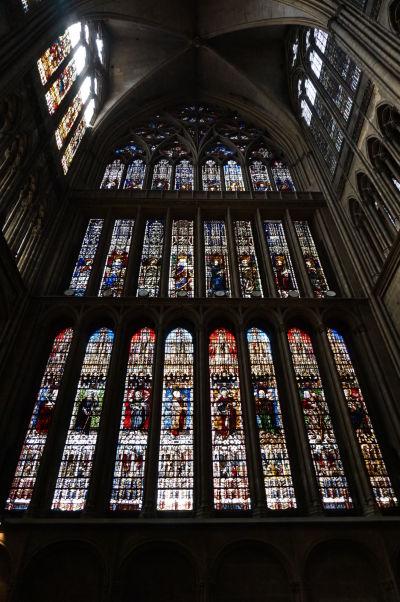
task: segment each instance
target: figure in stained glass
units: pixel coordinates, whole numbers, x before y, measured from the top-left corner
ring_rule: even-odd
[[[203,163],[202,168],[202,187],[204,191],[221,191],[221,186],[220,167],[213,159],[209,159]]]
[[[329,289],[328,283],[318,255],[318,253],[313,239],[309,225],[307,221],[295,221],[294,224],[296,232],[302,252],[306,270],[308,274],[314,295],[317,297],[322,297],[325,291]]]
[[[134,223],[134,220],[116,220],[114,227],[109,251],[104,270],[102,281],[100,288],[99,295],[110,295],[118,297],[122,295],[126,273]]]
[[[140,430],[148,428],[150,409],[150,402],[151,390],[143,388],[139,388],[134,390],[129,391],[125,405],[125,415],[123,423],[123,428],[127,430]]]
[[[170,261],[169,290],[169,297],[193,297],[194,281],[193,234],[193,221],[183,220],[174,220],[172,228],[171,254]]]
[[[107,166],[99,189],[117,189],[120,187],[121,181],[125,167],[121,160],[118,159],[108,165]]]
[[[209,221],[204,223],[205,243],[206,276],[207,284],[207,296],[212,297],[229,296],[230,292],[229,279],[228,251],[225,224],[223,221]]]
[[[74,291],[76,296],[83,296],[86,290],[94,259],[101,233],[104,221],[103,219],[90,219],[78,258],[69,287],[70,291]]]
[[[250,221],[238,220],[234,220],[234,229],[238,259],[238,264],[240,279],[242,294],[245,297],[258,297],[262,296],[261,284],[259,274],[257,259],[255,251],[253,235]]]

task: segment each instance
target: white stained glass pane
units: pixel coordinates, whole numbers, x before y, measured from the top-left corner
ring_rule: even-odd
[[[245,189],[243,179],[241,167],[237,162],[233,160],[228,160],[224,165],[225,187],[227,191],[242,191]]]

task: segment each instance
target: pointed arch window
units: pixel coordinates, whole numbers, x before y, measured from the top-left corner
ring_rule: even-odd
[[[236,340],[232,334],[224,328],[218,328],[210,335],[209,344],[209,360],[212,442],[214,499],[214,505],[217,510],[248,510],[251,505],[246,462],[246,455],[242,413],[239,384],[239,375]]]
[[[122,296],[128,262],[130,248],[134,224],[134,220],[116,220],[113,231],[108,255],[99,292],[99,296],[109,296],[118,297]]]
[[[306,431],[323,506],[327,510],[348,509],[354,507],[350,494],[342,462],[322,384],[317,362],[310,337],[307,333],[297,328],[291,328],[288,333],[289,344],[304,418]]]
[[[193,165],[191,161],[185,159],[178,162],[175,167],[175,190],[180,190],[189,191],[193,190],[194,175],[193,174]]]
[[[252,231],[251,222],[243,220],[236,220],[233,222],[238,260],[238,265],[241,288],[242,296],[250,298],[263,296],[256,253]]]
[[[41,58],[37,61],[38,69],[40,75],[41,83],[45,85],[64,60],[76,46],[79,42],[81,38],[81,33],[82,27],[80,22],[77,22],[68,27],[64,33],[58,37],[55,41],[43,54]]]
[[[254,191],[259,191],[263,192],[268,191],[272,191],[272,186],[267,166],[260,160],[252,160],[249,165],[249,171],[252,184]]]
[[[352,426],[363,457],[371,485],[377,505],[381,508],[397,506],[398,501],[394,492],[369,415],[351,359],[344,339],[340,333],[333,329],[327,329],[328,338],[349,412]]]
[[[286,441],[279,400],[270,341],[266,333],[257,328],[250,328],[247,333],[247,339],[250,358],[252,383],[262,461],[267,507],[274,510],[296,508],[296,502]]]
[[[168,159],[161,159],[155,163],[153,171],[152,190],[169,190],[171,186],[172,166]]]
[[[118,442],[110,506],[110,510],[141,510],[143,501],[144,475],[147,449],[152,391],[152,377],[155,343],[155,331],[145,326],[135,334],[131,340],[128,364],[126,376],[124,397]]]
[[[87,494],[97,440],[103,402],[114,337],[113,331],[102,327],[91,336],[87,346],[77,390],[71,419],[55,489],[52,505],[52,510],[71,511],[79,511],[85,508]]]
[[[187,297],[192,298],[194,294],[194,250],[193,246],[194,242],[194,226],[192,220],[174,220],[172,226],[172,234],[170,264],[169,281],[169,297]]]
[[[59,150],[61,149],[69,133],[72,129],[79,115],[87,101],[90,95],[92,82],[91,77],[87,76],[82,83],[78,92],[64,116],[55,132],[56,143]]]
[[[202,187],[204,191],[221,191],[221,182],[220,169],[219,165],[212,159],[207,159],[202,165]]]
[[[90,219],[84,238],[79,255],[71,280],[69,287],[69,291],[77,296],[83,296],[86,290],[93,264],[104,222],[104,219]]]
[[[275,160],[272,165],[272,173],[275,184],[277,190],[281,192],[294,192],[295,188],[293,182],[289,169],[286,164],[279,160]]]
[[[121,180],[125,169],[124,163],[119,159],[118,159],[107,165],[100,187],[100,189],[120,189]]]
[[[80,45],[75,52],[73,57],[57,79],[50,87],[45,96],[49,112],[52,116],[55,113],[76,79],[83,71],[86,65],[87,59],[87,52],[84,46]]]
[[[163,250],[165,220],[147,220],[145,230],[142,254],[138,284],[137,296],[141,297],[157,297],[159,293],[161,269]]]
[[[72,328],[67,328],[58,334],[54,341],[41,383],[37,399],[25,438],[6,506],[8,510],[26,510],[30,503],[48,433],[51,423],[65,367],[71,344],[73,333]]]
[[[225,187],[227,192],[236,191],[244,191],[245,189],[242,172],[242,168],[238,162],[232,159],[229,160],[224,163],[224,169]]]
[[[264,220],[264,229],[272,266],[276,288],[280,297],[287,298],[290,292],[294,291],[298,292],[298,288],[289,250],[287,243],[283,226],[282,221]]]
[[[193,344],[192,335],[186,330],[182,328],[177,328],[167,335],[165,343],[163,387],[160,443],[158,471],[158,487],[157,510],[193,510],[194,463],[193,458],[193,413],[194,407],[193,384]]]
[[[205,244],[205,257],[207,297],[219,297],[230,296],[230,288],[229,267],[227,241],[225,223],[222,221],[214,220],[204,222]]]
[[[316,297],[322,297],[325,291],[329,290],[328,283],[323,269],[320,260],[311,232],[309,225],[307,221],[294,221],[295,230],[298,238],[304,261],[305,267],[309,277],[313,292]]]
[[[123,188],[126,189],[131,189],[142,190],[145,176],[146,166],[144,160],[140,159],[134,159],[128,166],[127,172]]]

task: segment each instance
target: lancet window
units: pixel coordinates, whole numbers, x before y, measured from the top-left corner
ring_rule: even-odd
[[[144,160],[140,159],[136,159],[128,165],[127,172],[124,184],[124,189],[142,189],[144,181],[146,166]]]
[[[307,333],[297,328],[292,328],[288,333],[289,344],[297,383],[300,401],[304,417],[306,431],[323,506],[326,510],[348,509],[353,506],[342,462],[322,384],[317,362],[310,337]]]
[[[83,241],[79,255],[69,286],[69,291],[76,296],[83,296],[85,293],[93,265],[104,221],[103,219],[90,219]]]
[[[192,298],[194,294],[194,225],[192,220],[174,220],[172,226],[172,234],[170,264],[169,279],[169,297],[187,297]]]
[[[168,159],[160,159],[154,166],[153,172],[152,187],[153,190],[169,190],[171,186],[172,169],[172,165]]]
[[[224,167],[225,187],[228,192],[237,191],[241,191],[245,189],[242,172],[241,166],[236,160],[230,159],[224,163]]]
[[[194,405],[193,382],[193,364],[194,364],[192,335],[186,330],[182,328],[177,328],[168,335],[165,342],[163,388],[160,444],[158,470],[158,487],[157,510],[193,510],[193,503],[194,471],[193,448],[193,423]]]
[[[256,253],[255,250],[251,221],[237,220],[233,224],[236,243],[241,290],[243,297],[261,297],[263,296]]]
[[[126,377],[122,411],[110,505],[110,509],[119,511],[134,510],[141,510],[143,501],[144,475],[146,461],[152,393],[152,377],[155,343],[155,331],[148,327],[144,327],[133,336],[131,342]]]
[[[328,282],[321,264],[317,250],[307,221],[295,221],[294,224],[300,246],[303,256],[305,267],[309,277],[313,292],[316,297],[322,297],[325,291],[329,290]]]
[[[90,337],[83,362],[70,424],[59,471],[52,506],[52,510],[69,511],[79,511],[85,508],[88,488],[96,445],[110,360],[114,337],[113,332],[106,328],[101,328]]]
[[[229,266],[227,240],[225,222],[218,220],[213,220],[204,222],[205,252],[206,281],[207,297],[219,297],[230,296],[230,287]]]
[[[134,224],[134,220],[116,220],[113,231],[109,250],[103,275],[99,296],[110,296],[119,297],[122,295],[125,279]]]
[[[53,416],[62,379],[72,340],[73,332],[72,328],[67,328],[58,334],[55,339],[46,366],[33,412],[26,435],[7,502],[7,510],[26,510],[30,503],[36,481],[37,475]]]
[[[118,159],[107,165],[100,187],[102,189],[119,189],[125,168],[124,163],[119,159]]]
[[[157,297],[159,293],[163,248],[165,220],[147,220],[145,230],[144,238],[137,293],[138,297]]]
[[[276,288],[279,296],[284,298],[288,297],[291,291],[299,293],[295,274],[282,222],[273,220],[267,220],[263,223],[272,266]]]

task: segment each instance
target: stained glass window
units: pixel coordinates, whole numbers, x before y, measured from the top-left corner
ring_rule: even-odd
[[[324,509],[349,509],[353,506],[337,442],[333,429],[329,410],[327,405],[318,367],[309,335],[297,328],[292,328],[288,333],[288,337],[301,405],[303,411],[306,431]]]
[[[120,186],[125,167],[124,163],[120,162],[122,161],[118,159],[113,162],[107,165],[100,187],[100,189],[118,189]]]
[[[239,165],[237,161],[232,160],[228,160],[224,165],[225,187],[227,191],[241,191],[245,190],[243,179],[241,166]]]
[[[346,401],[353,429],[361,450],[377,504],[382,508],[396,506],[398,501],[394,492],[369,415],[351,359],[344,339],[336,330],[328,329],[327,334]]]
[[[334,143],[335,147],[338,152],[340,151],[343,143],[344,135],[338,123],[324,103],[310,79],[305,79],[305,88],[308,99],[311,105],[313,105],[322,125],[327,133]]]
[[[272,190],[272,186],[271,184],[267,166],[263,162],[259,160],[255,160],[250,163],[249,168],[250,175],[254,191],[265,191]]]
[[[175,171],[175,190],[182,190],[191,191],[193,188],[193,166],[191,162],[187,160],[181,160],[176,164]]]
[[[91,99],[86,108],[84,112],[84,116],[78,125],[69,143],[66,148],[64,155],[61,161],[63,169],[65,175],[68,171],[74,156],[81,142],[86,131],[87,127],[91,120],[93,116],[94,112],[95,103],[94,99]]]
[[[134,223],[134,220],[116,220],[113,231],[109,251],[107,258],[99,293],[99,296],[107,296],[120,297],[122,294],[126,273]]]
[[[150,328],[146,327],[141,329],[132,337],[127,370],[122,414],[118,442],[112,492],[110,503],[110,510],[140,510],[142,506],[144,481],[144,473],[149,427],[151,401],[152,397],[152,373],[155,343],[155,332]]]
[[[169,190],[171,181],[172,170],[172,166],[167,159],[161,159],[154,165],[152,185],[152,190]]]
[[[64,60],[70,53],[80,40],[81,32],[81,23],[77,22],[66,29],[63,35],[59,36],[52,45],[48,48],[37,62],[39,72],[42,84],[45,85],[50,78]]]
[[[143,297],[157,297],[159,293],[161,267],[163,250],[164,234],[164,228],[165,224],[164,220],[147,220],[145,230],[140,271],[139,275],[137,295]]]
[[[311,284],[315,296],[322,297],[324,292],[329,289],[329,287],[324,273],[310,229],[307,221],[295,221],[294,224],[296,232],[300,245],[305,265]]]
[[[78,511],[84,509],[97,439],[103,401],[114,336],[113,331],[102,327],[90,337],[83,362],[70,424],[58,476],[52,505],[52,509],[66,511]]]
[[[39,467],[53,415],[62,378],[72,339],[73,333],[72,328],[67,328],[57,335],[54,341],[42,380],[36,402],[22,449],[9,495],[6,506],[8,510],[26,510],[30,503]]]
[[[128,167],[124,185],[123,188],[126,189],[142,189],[145,175],[146,166],[145,162],[141,159],[135,159]]]
[[[237,220],[233,222],[238,260],[238,265],[242,295],[249,298],[254,297],[263,297],[257,259],[251,225],[250,221]]]
[[[72,128],[76,120],[84,105],[89,97],[91,89],[91,79],[88,75],[83,82],[79,90],[55,132],[56,143],[59,150],[62,148],[64,142]]]
[[[239,375],[236,340],[230,332],[223,328],[218,328],[210,335],[209,348],[210,392],[211,408],[214,500],[214,505],[217,510],[248,510],[251,504],[247,473],[245,445],[239,385]]]
[[[173,220],[172,233],[169,279],[169,297],[188,297],[192,298],[194,293],[194,260],[193,245],[194,241],[193,230],[193,221],[185,220]]]
[[[86,64],[86,50],[84,46],[79,46],[71,60],[56,80],[49,89],[45,95],[48,108],[50,114],[54,114],[57,109],[71,87],[73,83],[83,70]]]
[[[359,68],[350,58],[336,43],[327,33],[318,29],[314,29],[314,36],[316,45],[336,70],[340,76],[354,92],[357,90],[360,78],[361,72]]]
[[[345,120],[348,120],[353,102],[351,97],[347,93],[342,85],[338,83],[320,57],[316,51],[312,51],[310,54],[310,62],[311,68],[316,76],[319,80]]]
[[[287,166],[281,161],[275,160],[272,165],[272,172],[275,184],[278,191],[285,192],[291,192],[295,191],[295,189],[291,175],[289,170]]]
[[[203,163],[202,168],[202,186],[203,190],[208,191],[220,191],[221,189],[220,169],[218,164],[214,160],[210,159]]]
[[[298,291],[298,288],[289,250],[287,243],[283,226],[282,221],[266,220],[264,223],[264,228],[275,280],[277,291],[280,297],[287,298],[290,291]]]
[[[91,272],[98,244],[102,230],[104,221],[103,219],[90,219],[84,238],[80,252],[69,287],[69,289],[75,292],[75,296],[83,296],[85,292]]]
[[[251,366],[251,373],[257,422],[263,469],[265,489],[268,509],[287,509],[296,507],[296,503],[286,442],[279,401],[274,367],[269,337],[261,330],[257,328],[250,328],[247,333],[247,337]]]
[[[225,223],[222,221],[213,220],[204,222],[205,244],[205,256],[206,278],[207,297],[216,297],[230,296],[229,266],[227,242]]]
[[[157,510],[191,510],[193,506],[193,485],[194,475],[193,452],[193,345],[191,333],[181,328],[177,328],[167,336],[165,344],[162,408],[158,476],[158,489]]]

